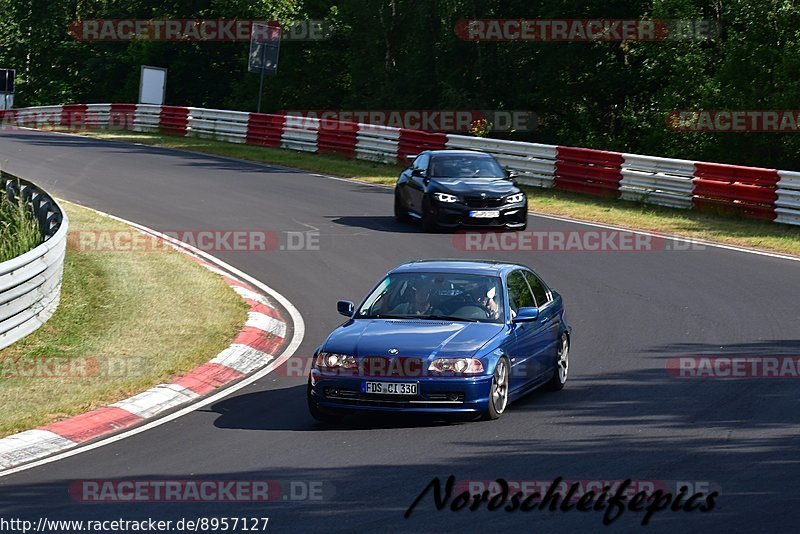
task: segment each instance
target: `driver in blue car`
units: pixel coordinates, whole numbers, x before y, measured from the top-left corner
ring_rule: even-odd
[[[439,311],[434,309],[431,298],[434,288],[433,281],[427,278],[421,278],[412,282],[410,294],[406,300],[393,308],[389,313],[393,315],[423,316],[436,315],[440,315]]]

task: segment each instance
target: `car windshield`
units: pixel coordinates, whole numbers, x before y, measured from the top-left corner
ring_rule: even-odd
[[[458,178],[503,178],[505,174],[502,168],[493,157],[485,156],[465,155],[438,155],[433,158],[430,167],[430,176],[435,177]]]
[[[504,322],[502,286],[500,278],[493,276],[446,273],[398,273],[388,275],[364,301],[356,314],[356,318],[411,318],[423,320],[443,320],[500,323]]]

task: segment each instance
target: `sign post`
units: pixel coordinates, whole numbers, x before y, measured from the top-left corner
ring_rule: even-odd
[[[281,28],[275,24],[271,26],[265,23],[252,23],[251,38],[248,65],[249,72],[260,73],[260,78],[257,111],[260,114],[264,79],[264,75],[276,75],[277,71],[281,34]]]
[[[0,69],[0,93],[2,96],[2,102],[0,105],[0,109],[5,110],[11,109],[13,106],[13,97],[15,90],[15,69]]]
[[[140,70],[139,103],[142,104],[163,105],[165,100],[167,69],[163,68],[142,65]]]

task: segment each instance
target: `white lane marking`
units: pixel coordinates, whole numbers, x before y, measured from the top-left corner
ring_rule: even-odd
[[[200,396],[199,394],[176,384],[160,384],[148,390],[118,402],[111,404],[110,406],[119,408],[145,419],[156,415],[171,408],[192,400]]]
[[[272,356],[264,352],[247,345],[239,344],[233,344],[224,350],[212,360],[208,363],[213,363],[220,364],[240,372],[246,374],[264,365],[272,360]]]
[[[565,216],[552,215],[530,210],[528,214],[535,217],[555,220],[580,225],[626,232],[685,243],[693,243],[704,246],[769,257],[794,261],[800,261],[800,256],[796,256],[774,252],[765,251],[688,237],[634,229],[602,223],[570,218]],[[328,179],[360,184],[385,189],[393,189],[393,186],[368,182],[349,178],[321,176]]]
[[[165,424],[224,398],[268,375],[285,362],[294,354],[301,344],[305,334],[305,324],[302,316],[295,306],[283,295],[264,283],[219,259],[188,244],[181,243],[184,247],[207,260],[218,265],[237,277],[251,284],[267,294],[280,304],[290,315],[293,327],[292,337],[281,354],[261,370],[218,392],[170,414],[104,439],[84,445],[29,463],[0,472],[0,478],[83,453],[127,438]],[[86,208],[96,213],[132,226],[140,230],[169,241],[180,243],[174,239],[159,232],[121,218],[89,208]]]
[[[536,217],[549,219],[576,224],[631,233],[675,241],[684,243],[688,243],[746,253],[794,261],[800,261],[800,257],[791,255],[752,249],[693,238],[642,230],[638,230],[617,226],[600,223],[584,221],[563,216],[551,215],[533,211],[528,213]]]

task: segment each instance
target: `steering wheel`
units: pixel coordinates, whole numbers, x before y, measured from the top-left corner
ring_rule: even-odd
[[[455,310],[452,315],[457,317],[461,317],[469,319],[484,319],[489,317],[489,311],[483,306],[478,303],[462,306]]]

